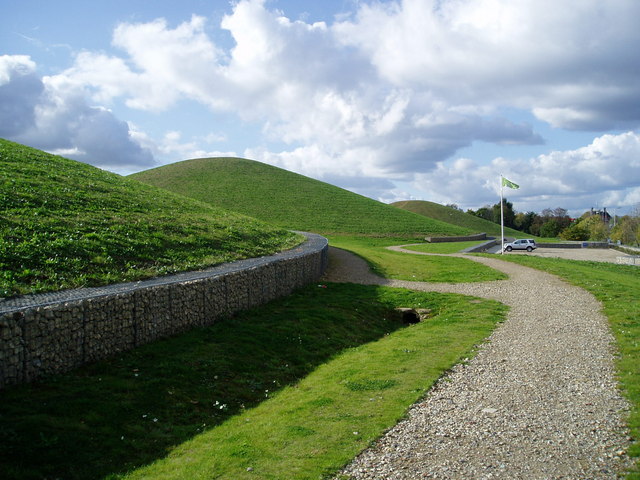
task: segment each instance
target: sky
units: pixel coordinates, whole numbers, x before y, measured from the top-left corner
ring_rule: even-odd
[[[636,211],[640,204],[640,28],[640,3],[636,0],[214,0],[20,0],[0,0],[0,136],[124,175],[191,158],[236,155],[284,168],[388,203],[403,200],[427,200],[473,210],[499,202],[501,175],[521,186],[518,190],[505,189],[504,195],[520,213],[560,207],[577,216],[593,207],[621,215]]]

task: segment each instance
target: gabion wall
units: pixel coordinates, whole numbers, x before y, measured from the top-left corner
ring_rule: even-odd
[[[81,289],[0,301],[0,387],[32,381],[42,376],[64,372],[86,363],[96,361],[150,342],[200,326],[211,325],[219,319],[287,295],[297,288],[315,281],[323,274],[328,262],[328,243],[325,238],[314,234],[305,234],[308,240],[300,247],[268,257],[239,261],[199,272],[193,272],[155,279],[94,289]]]

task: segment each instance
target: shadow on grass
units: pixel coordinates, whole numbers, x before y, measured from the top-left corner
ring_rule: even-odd
[[[8,388],[0,392],[0,470],[6,479],[57,478],[73,479],[104,478],[120,474],[164,456],[175,446],[247,408],[254,406],[285,385],[294,383],[343,349],[370,342],[403,326],[400,319],[393,310],[396,306],[379,299],[377,288],[348,284],[330,284],[325,288],[310,286],[286,298],[220,322],[215,325],[142,347],[134,351],[31,385]]]

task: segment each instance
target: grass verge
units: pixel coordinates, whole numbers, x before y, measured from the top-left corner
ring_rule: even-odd
[[[163,479],[176,478],[208,478],[315,479],[330,476],[401,418],[409,406],[422,396],[442,373],[470,353],[474,345],[487,336],[505,309],[496,303],[485,301],[475,310],[467,297],[446,296],[380,288],[357,287],[376,292],[378,302],[389,305],[438,305],[438,315],[420,324],[398,330],[377,341],[347,350],[320,367],[299,383],[286,388],[254,409],[246,412],[180,446],[165,459],[125,477]],[[331,283],[329,289],[344,288]]]
[[[400,418],[409,406],[448,368],[470,353],[503,317],[506,308],[493,301],[470,302],[469,297],[346,284],[330,284],[325,287],[310,286],[289,297],[204,329],[199,329],[33,385],[14,387],[0,391],[0,470],[6,479],[63,478],[67,479],[116,478],[129,470],[132,478],[313,478],[335,471]],[[405,328],[394,311],[395,307],[432,307],[434,317],[420,324]],[[152,466],[139,470],[135,468],[156,461]]]
[[[357,254],[365,259],[370,265],[373,271],[383,277],[393,279],[415,281],[456,283],[463,282],[478,282],[505,279],[508,277],[502,273],[468,259],[451,257],[429,256],[422,256],[388,250],[383,247],[407,243],[415,243],[415,239],[408,238],[402,239],[386,237],[364,237],[328,235],[330,245],[348,250]],[[451,247],[435,247],[435,243],[433,248],[453,248]]]
[[[546,271],[565,279],[571,283],[590,291],[603,305],[603,313],[607,316],[619,350],[616,364],[620,383],[624,394],[631,404],[632,409],[628,419],[628,424],[635,442],[629,450],[629,455],[636,458],[636,469],[629,474],[629,479],[640,480],[640,272],[639,267],[598,262],[577,261],[558,259],[523,256],[504,256],[504,260],[510,261]]]
[[[0,139],[0,297],[136,280],[187,270],[193,270],[225,262],[271,254],[296,246],[305,239],[290,232],[242,215],[229,212],[74,161]]]

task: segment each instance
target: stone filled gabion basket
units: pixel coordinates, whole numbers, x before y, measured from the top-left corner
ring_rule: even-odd
[[[213,324],[219,319],[290,294],[296,289],[318,280],[328,265],[328,240],[320,235],[304,233],[308,240],[296,248],[270,256],[239,261],[196,272],[190,272],[143,281],[93,288],[71,290],[0,300],[0,387],[32,381],[45,375],[60,373],[77,367],[195,327]]]

